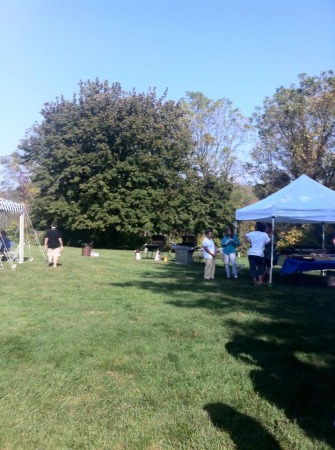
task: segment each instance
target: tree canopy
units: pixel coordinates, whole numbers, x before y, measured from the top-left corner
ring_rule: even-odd
[[[50,221],[56,219],[67,229],[88,231],[96,236],[125,233],[136,234],[198,232],[208,225],[222,225],[217,219],[218,191],[223,181],[203,179],[194,163],[194,144],[185,110],[179,103],[166,100],[166,94],[158,99],[154,90],[147,93],[125,92],[118,83],[109,86],[108,82],[100,83],[98,79],[93,82],[81,82],[79,95],[74,95],[72,102],[62,98],[53,103],[46,103],[42,111],[43,121],[35,125],[19,147],[22,162],[31,167],[32,181],[39,191],[32,204],[32,218],[38,227],[46,227]],[[220,199],[229,198],[230,191],[226,188]]]
[[[245,118],[236,107],[234,108],[231,101],[224,98],[217,100],[212,100],[206,97],[200,92],[187,92],[183,103],[188,115],[193,136],[195,143],[195,149],[194,160],[199,172],[204,178],[208,175],[215,176],[222,179],[233,180],[241,176],[243,170],[238,152],[241,147],[246,143],[251,126],[249,119]]]
[[[301,175],[305,174],[329,187],[335,187],[335,161],[334,157],[335,135],[335,79],[333,71],[323,72],[319,76],[311,77],[305,74],[299,75],[300,81],[299,86],[293,85],[289,88],[280,87],[272,98],[266,98],[263,103],[263,108],[258,108],[253,117],[253,121],[258,133],[258,141],[252,153],[253,162],[248,168],[258,181],[258,193],[261,197],[269,194],[284,186]]]
[[[302,74],[298,86],[280,87],[272,97],[265,98],[262,107],[256,108],[251,121],[243,116],[229,99],[211,100],[200,92],[187,92],[185,98],[178,102],[167,99],[167,92],[158,98],[154,89],[146,93],[125,92],[119,83],[111,84],[97,80],[79,83],[79,91],[70,101],[61,97],[44,105],[41,122],[34,125],[13,155],[2,158],[0,162],[7,175],[2,178],[0,187],[10,193],[12,199],[31,203],[31,216],[36,227],[44,228],[56,218],[63,229],[73,232],[82,231],[105,244],[112,240],[114,245],[123,234],[144,236],[161,233],[167,234],[198,233],[209,227],[219,231],[233,220],[235,208],[245,206],[243,186],[238,185],[243,171],[254,179],[254,191],[258,198],[262,198],[283,187],[303,173],[331,188],[335,188],[335,78],[332,70],[313,77]],[[251,152],[251,161],[244,165],[239,158],[239,151],[248,142],[251,130],[256,130],[257,138]]]

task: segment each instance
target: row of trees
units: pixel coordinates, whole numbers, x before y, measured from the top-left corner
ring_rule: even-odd
[[[259,197],[264,197],[281,188],[301,175],[305,174],[331,188],[335,188],[335,79],[333,71],[321,73],[320,77],[311,77],[304,74],[299,76],[300,82],[298,87],[293,85],[289,88],[280,87],[272,98],[265,98],[262,108],[258,108],[253,116],[253,124],[258,134],[258,138],[251,153],[252,161],[248,166],[248,173],[253,176],[256,183],[256,192]]]
[[[33,125],[14,154],[2,159],[3,174],[2,191],[9,198],[29,204],[31,217],[36,228],[43,229],[55,218],[72,237],[84,236],[102,244],[122,245],[127,240],[133,245],[132,237],[145,236],[155,233],[173,234],[186,233],[201,233],[208,225],[219,231],[234,219],[234,210],[256,199],[247,183],[252,184],[258,199],[268,195],[304,173],[330,187],[335,187],[334,141],[335,135],[335,78],[333,72],[323,72],[317,78],[301,75],[299,87],[279,88],[273,97],[265,99],[262,107],[258,108],[252,118],[246,119],[227,99],[211,100],[198,92],[189,92],[178,102],[167,99],[166,93],[159,99],[153,89],[147,93],[125,92],[118,83],[112,85],[98,80],[79,83],[79,91],[71,101],[60,98],[43,106],[41,122]],[[250,148],[249,160],[241,159],[241,150]]]

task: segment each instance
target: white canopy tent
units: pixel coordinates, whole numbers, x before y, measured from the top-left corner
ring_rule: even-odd
[[[266,198],[253,204],[237,210],[235,216],[236,220],[246,220],[272,223],[274,230],[275,222],[284,223],[299,224],[303,223],[318,224],[335,223],[335,191],[324,186],[305,175],[301,176],[285,187]],[[271,256],[270,284],[272,281],[273,247],[272,246]]]
[[[2,211],[12,213],[18,213],[20,214],[19,237],[19,264],[23,263],[24,259],[24,218],[25,208],[23,204],[16,203],[2,198],[0,198],[0,211]]]

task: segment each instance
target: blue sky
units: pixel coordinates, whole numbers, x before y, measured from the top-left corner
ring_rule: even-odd
[[[0,156],[12,153],[31,125],[41,120],[40,112],[44,103],[54,101],[59,95],[71,100],[74,92],[78,92],[78,81],[98,78],[102,81],[119,82],[125,90],[146,91],[155,86],[160,96],[168,88],[168,97],[177,100],[185,96],[186,91],[199,91],[211,99],[228,98],[246,116],[251,115],[255,107],[261,106],[265,96],[272,96],[277,88],[298,83],[298,74],[319,75],[322,70],[335,70],[335,0],[0,0],[0,66],[1,70],[0,97]]]

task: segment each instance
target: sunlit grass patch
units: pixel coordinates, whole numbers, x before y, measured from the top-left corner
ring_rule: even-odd
[[[59,269],[54,270],[35,257],[33,262],[19,266],[15,272],[6,268],[1,272],[3,296],[0,301],[0,415],[1,421],[0,448],[31,449],[170,449],[274,448],[331,449],[334,445],[333,417],[334,393],[334,295],[319,277],[306,285],[280,278],[276,273],[273,288],[254,289],[247,274],[234,281],[225,279],[223,266],[219,263],[215,282],[203,283],[203,265],[187,266],[155,262],[151,258],[135,261],[133,252],[99,250],[100,258],[81,257],[80,249],[65,248]]]

